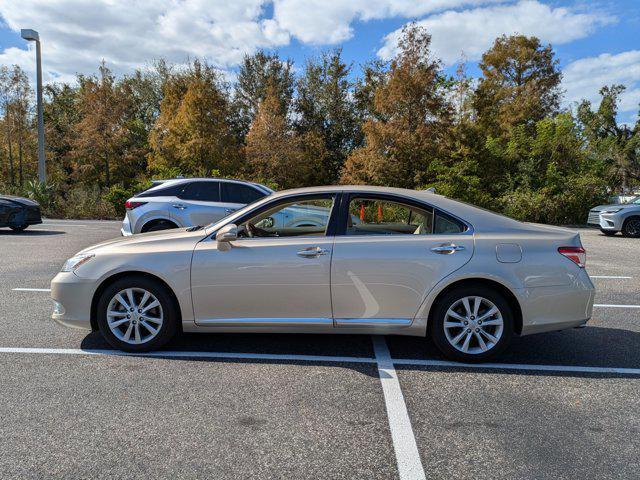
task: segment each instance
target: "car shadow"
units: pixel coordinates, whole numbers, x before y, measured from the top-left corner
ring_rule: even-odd
[[[543,365],[618,368],[640,368],[640,332],[594,326],[581,329],[577,329],[514,338],[512,346],[492,362],[497,363],[529,365]],[[205,334],[184,333],[177,336],[163,349],[169,351],[230,353],[239,354],[303,355],[375,358],[370,335],[260,334],[245,334],[233,333]],[[444,360],[431,342],[421,337],[387,336],[386,340],[392,357],[397,360],[411,359],[426,360]],[[477,373],[489,374],[496,373],[523,374],[523,370],[480,369],[462,364],[444,367],[398,364],[397,370],[416,369],[455,371],[472,368]],[[602,373],[529,370],[526,375],[588,377],[638,377],[617,373]],[[81,343],[81,349],[112,349],[98,331],[85,336]],[[340,367],[353,368],[369,375],[378,376],[377,371],[362,364],[344,362]],[[321,362],[303,362],[289,359],[261,360],[259,362],[316,364]],[[223,358],[197,358],[198,361],[242,362],[247,360]],[[185,357],[166,357],[179,360]]]
[[[22,236],[20,237],[29,236],[45,236],[66,234],[66,231],[52,230],[25,230],[18,232],[11,230],[0,229],[0,235],[7,236]]]

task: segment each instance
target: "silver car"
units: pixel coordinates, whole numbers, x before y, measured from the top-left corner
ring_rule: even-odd
[[[125,203],[126,213],[121,231],[122,236],[175,228],[209,224],[218,221],[236,210],[274,192],[266,186],[255,183],[227,179],[193,178],[168,180],[156,184],[151,188],[131,198]]]
[[[640,238],[640,196],[632,198],[628,203],[603,205],[592,208],[589,213],[588,220],[588,224],[599,227],[602,233],[606,235],[614,235],[618,232],[622,232],[625,237]]]
[[[55,320],[64,325],[100,330],[111,346],[138,353],[159,348],[178,332],[287,332],[388,334],[429,336],[446,357],[467,362],[487,360],[507,347],[513,335],[526,335],[582,326],[591,318],[595,289],[585,269],[586,254],[578,233],[563,228],[523,223],[429,192],[377,187],[342,186],[307,188],[274,193],[206,227],[152,233],[109,241],[86,249],[69,259],[51,284]],[[315,220],[291,225],[277,221],[288,212]]]

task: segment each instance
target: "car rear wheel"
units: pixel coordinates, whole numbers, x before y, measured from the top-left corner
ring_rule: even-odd
[[[159,221],[155,221],[145,225],[141,228],[141,233],[153,232],[158,231],[178,228],[178,226],[172,222],[163,220]]]
[[[151,279],[140,276],[132,276],[117,280],[106,288],[99,299],[97,313],[98,326],[105,339],[115,348],[129,352],[144,352],[154,350],[164,345],[174,336],[178,329],[178,309],[172,296],[165,286]]]
[[[640,238],[640,217],[638,216],[627,218],[622,228],[622,232],[625,237],[636,238]]]
[[[607,236],[613,236],[618,232],[609,230],[601,229],[600,228],[601,233],[602,233]]]
[[[432,339],[444,356],[452,360],[469,363],[482,362],[494,357],[502,351],[509,345],[513,331],[513,313],[508,303],[503,296],[494,290],[483,286],[457,288],[444,295],[436,305],[432,319],[431,332]]]

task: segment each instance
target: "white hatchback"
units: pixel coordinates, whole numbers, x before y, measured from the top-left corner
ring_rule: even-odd
[[[126,213],[121,230],[122,236],[168,229],[210,224],[223,218],[244,206],[273,193],[267,186],[254,183],[228,179],[193,178],[167,180],[156,184],[151,188],[127,200],[125,204]]]

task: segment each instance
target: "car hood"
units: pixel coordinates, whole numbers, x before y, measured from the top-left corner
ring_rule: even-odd
[[[38,206],[40,205],[36,202],[32,200],[27,198],[8,195],[0,195],[0,200],[3,200],[18,204],[24,206],[32,207],[33,206]]]
[[[94,253],[114,248],[153,248],[154,244],[161,245],[180,240],[189,239],[193,239],[194,245],[207,235],[204,229],[193,231],[188,231],[188,228],[181,228],[175,229],[144,233],[130,236],[117,238],[94,245],[84,249],[77,253]]]
[[[640,208],[640,205],[634,204],[609,204],[607,205],[600,205],[592,208],[591,210],[594,211],[601,211],[610,209],[623,208],[631,208],[635,207]]]

